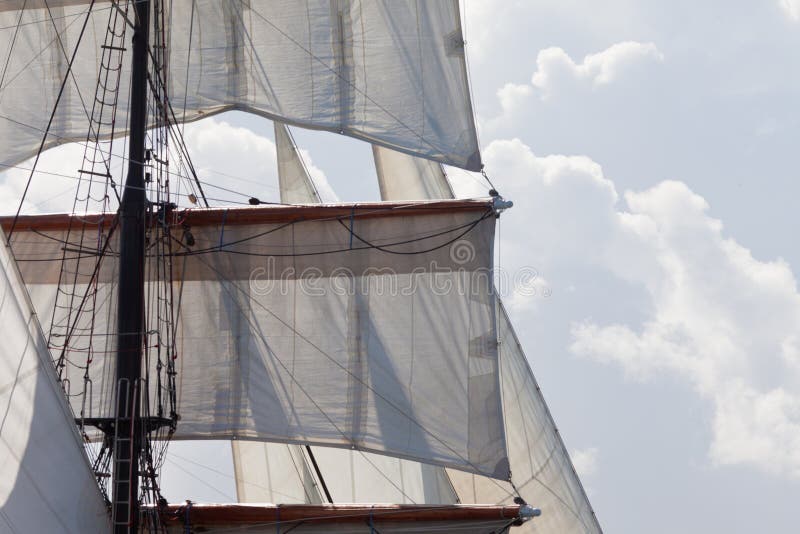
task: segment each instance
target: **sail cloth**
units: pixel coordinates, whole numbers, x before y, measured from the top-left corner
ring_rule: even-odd
[[[180,315],[178,323],[178,439],[247,439],[338,446],[420,460],[505,479],[508,474],[500,399],[493,295],[489,288],[495,220],[487,201],[189,210],[181,217],[195,238],[191,253],[174,258],[173,275],[180,280]],[[20,217],[14,239],[15,252],[43,316],[52,315],[52,296],[60,262],[32,261],[60,257],[66,216]],[[113,324],[103,324],[112,311],[95,314],[94,328],[107,338],[109,355],[98,354],[92,365],[92,405],[110,414],[113,402],[108,377],[113,377]],[[113,279],[113,261],[100,270],[100,285],[108,287]],[[470,254],[451,253],[456,245]]]
[[[328,502],[323,483],[334,503],[452,504],[459,501],[443,467],[361,451],[319,446],[310,447],[321,476],[320,480],[305,448],[300,446],[237,440],[233,442],[234,472],[238,501],[244,503],[320,504]]]
[[[506,311],[498,296],[497,301],[498,335],[502,394],[508,452],[513,480],[520,495],[530,503],[542,510],[542,516],[521,526],[520,532],[593,533],[602,531],[579,480]],[[440,165],[374,146],[376,166],[383,200],[453,198],[452,189]],[[448,470],[449,476],[461,503],[512,503],[516,492],[509,482]]]
[[[303,446],[290,444],[235,440],[231,444],[237,500],[244,503],[296,503],[319,504],[327,501],[312,464]],[[286,125],[275,121],[274,131],[280,198],[281,203],[294,204],[317,204],[322,201],[316,187]]]
[[[61,532],[74,534],[109,531],[109,522],[107,512],[74,425],[72,414],[57,382],[47,346],[9,251],[5,246],[0,246],[0,322],[3,326],[3,341],[0,345],[0,409],[3,415],[0,425],[0,465],[3,471],[0,480],[0,531],[12,533],[35,532]],[[5,236],[0,231],[0,238],[5,244]]]
[[[392,150],[373,145],[373,155],[382,199],[387,201],[412,200],[450,199],[455,197],[441,164],[433,161],[418,158]]]
[[[320,471],[322,481],[309,472],[310,457],[300,446],[248,441],[233,441],[232,446],[238,502],[262,503],[267,502],[323,502],[320,487],[324,484],[333,502],[377,502],[415,504],[452,504],[459,501],[443,468],[408,460],[358,451],[324,447],[312,447],[310,451]],[[285,125],[275,123],[281,202],[320,203],[313,179],[308,173]],[[281,487],[293,489],[288,495]]]
[[[477,170],[481,165],[467,79],[458,0],[413,1],[409,0],[283,0],[174,0],[164,3],[168,60],[167,79],[171,106],[180,122],[234,109],[256,113],[299,126],[336,132],[459,167]],[[0,146],[0,164],[13,165],[36,154],[80,35],[89,0],[65,0],[48,2],[16,0],[0,2],[0,58],[10,59],[0,89],[0,138],[16,140]],[[88,123],[86,105],[90,111],[112,5],[111,1],[96,1],[72,68],[73,78],[65,86],[45,146],[86,138]],[[120,136],[127,122],[126,106],[121,103],[113,120],[105,116],[101,134],[110,134],[113,121]],[[118,102],[128,103],[129,58],[125,57]],[[120,16],[114,29],[118,34],[126,29]]]
[[[341,503],[387,503],[410,504],[453,504],[459,501],[443,467],[402,459],[367,453],[322,447],[314,447],[314,453],[334,502]]]
[[[521,532],[598,533],[602,531],[565,448],[504,307],[498,303],[498,331],[504,416],[512,478],[520,495],[532,505],[542,510],[542,515],[520,527]],[[451,480],[462,503],[512,503],[516,493],[510,483],[448,470]]]
[[[280,196],[281,203],[292,204],[317,204],[322,202],[319,193],[310,178],[305,164],[299,154],[296,146],[286,125],[274,120],[274,132]]]
[[[241,503],[321,504],[326,501],[315,472],[301,445],[234,440],[232,444],[232,452],[237,499]]]

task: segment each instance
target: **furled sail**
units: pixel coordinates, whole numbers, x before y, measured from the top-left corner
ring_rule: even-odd
[[[438,464],[505,479],[508,473],[498,384],[494,300],[489,288],[495,215],[486,201],[191,210],[177,214],[195,244],[173,258],[180,310],[176,330],[178,349],[178,439],[250,439],[354,448]],[[43,316],[53,314],[52,296],[61,263],[39,260],[61,257],[69,216],[20,217],[13,243],[27,284]],[[98,275],[102,287],[91,325],[113,354],[113,301],[110,297],[114,268],[114,254],[108,254]],[[90,367],[92,404],[101,417],[110,413],[113,393],[108,378],[113,376],[113,357],[99,353]],[[71,383],[80,383],[84,374],[80,366],[67,366]],[[473,253],[468,259],[450,253],[455,241]]]
[[[542,516],[522,526],[520,532],[602,532],[561,439],[502,302],[498,299],[497,316],[501,382],[508,451],[513,480],[520,495],[530,503],[543,511]],[[453,198],[452,189],[440,165],[374,146],[376,166],[383,200]],[[512,503],[516,492],[509,482],[493,480],[485,477],[447,470],[461,503]]]
[[[477,170],[481,165],[467,81],[458,0],[415,1],[405,0],[309,0],[305,2],[257,0],[175,0],[165,3],[167,65],[162,71],[170,91],[168,116],[181,123],[235,108],[304,127],[333,131],[459,167]],[[111,17],[119,3],[106,0],[10,1],[0,2],[0,57],[9,59],[0,82],[0,138],[16,140],[0,147],[0,164],[13,165],[35,154],[45,131],[49,132],[45,147],[86,139],[87,117],[103,55],[99,50],[110,24],[117,35],[126,32],[124,17]],[[121,62],[117,114],[101,121],[101,135],[122,135],[126,127],[129,78],[128,62]]]
[[[56,379],[47,345],[9,250],[6,246],[0,246],[0,322],[3,326],[3,341],[0,345],[0,408],[4,414],[0,423],[0,465],[2,469],[0,480],[0,531],[12,533],[33,532],[60,532],[76,534],[108,531],[109,523],[105,505],[86,457],[69,408]],[[0,237],[5,244],[5,235],[0,231]]]

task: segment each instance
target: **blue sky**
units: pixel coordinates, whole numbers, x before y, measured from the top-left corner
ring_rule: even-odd
[[[548,402],[606,532],[796,532],[795,507],[800,495],[800,298],[796,281],[800,267],[797,141],[800,135],[800,0],[709,1],[466,0],[466,35],[479,131],[487,174],[516,206],[500,218],[498,264],[509,273],[530,266],[539,274],[525,290],[505,295],[509,311]],[[187,127],[188,142],[200,172],[221,185],[266,199],[277,197],[271,122],[241,114],[228,114]],[[329,185],[344,201],[379,198],[368,145],[330,134],[294,130],[318,180]],[[232,492],[231,478],[189,463],[196,460],[224,473],[230,468],[219,444],[192,451],[180,443],[173,450],[188,459],[172,471],[181,482],[171,495],[219,500]],[[480,181],[462,171],[450,170],[457,192],[466,197],[486,192]],[[4,178],[3,212],[19,196],[22,175],[12,170]],[[31,202],[44,211],[58,207],[57,186],[31,192]],[[42,165],[60,169],[67,149],[58,149]],[[184,472],[196,469],[211,485],[202,487]],[[218,190],[219,198],[239,198]]]
[[[797,349],[800,303],[796,285],[798,212],[794,206],[800,112],[796,100],[800,86],[800,3],[788,1],[730,2],[619,2],[468,2],[468,46],[487,171],[518,206],[501,221],[502,263],[509,268],[533,264],[552,293],[548,298],[510,298],[512,316],[568,447],[573,451],[600,521],[608,532],[794,532],[793,505],[800,496],[800,406]]]

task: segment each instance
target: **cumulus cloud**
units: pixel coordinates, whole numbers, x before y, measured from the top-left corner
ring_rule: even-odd
[[[512,112],[516,110],[525,103],[528,98],[533,94],[533,89],[532,85],[508,83],[497,91],[497,95],[503,110],[507,112]]]
[[[78,184],[78,169],[82,160],[84,151],[80,145],[70,144],[54,148],[43,153],[37,166],[37,171],[30,181],[30,185],[21,206],[21,213],[28,214],[69,211],[72,207],[76,188]],[[0,214],[14,214],[18,209],[30,177],[33,160],[28,160],[0,174]],[[99,188],[93,185],[92,196],[102,198]],[[119,164],[113,164],[111,170],[119,170]],[[82,191],[86,191],[86,186],[88,182],[84,179]],[[95,202],[95,207],[100,206]]]
[[[184,135],[193,163],[211,205],[231,202],[246,203],[251,196],[267,201],[279,201],[275,145],[272,140],[244,128],[233,126],[218,116],[186,125]],[[49,150],[42,155],[23,206],[23,213],[71,211],[84,150],[80,144],[69,144]],[[10,214],[15,213],[29,176],[32,161],[27,161],[12,169],[0,174],[0,213]],[[323,171],[316,167],[309,152],[300,148],[301,155],[324,200],[335,201],[336,197]],[[119,153],[112,158],[112,173],[120,184],[125,173],[124,161]],[[178,204],[188,205],[186,184],[173,184],[173,192],[178,194]],[[122,149],[124,143],[121,139],[115,143],[115,153]],[[94,184],[93,197],[103,197]],[[95,201],[89,211],[100,209],[100,204]]]
[[[643,64],[663,62],[663,56],[654,43],[643,43],[628,41],[615,44],[603,51],[585,56],[581,63],[577,63],[561,48],[553,47],[540,51],[537,57],[537,68],[531,80],[532,86],[538,90],[542,98],[548,98],[563,91],[570,91],[575,85],[594,89],[612,83]]]
[[[779,6],[783,11],[791,20],[796,21],[800,21],[800,0],[779,0]]]
[[[314,183],[323,202],[337,202],[340,200],[338,195],[330,184],[324,171],[315,165],[311,155],[309,151],[303,148],[299,148],[300,156],[305,164],[306,168]]]
[[[247,200],[246,196],[255,196],[263,201],[279,201],[277,166],[275,145],[273,141],[246,128],[231,125],[222,118],[212,118],[186,126],[186,140],[196,168],[204,181],[209,183],[209,196],[241,202]],[[324,172],[314,165],[311,155],[307,150],[300,148],[299,153],[324,200],[335,200],[336,196],[329,184]],[[236,195],[213,186],[220,186],[243,194]]]
[[[576,471],[581,478],[592,476],[597,471],[598,449],[592,447],[590,448],[573,450],[570,455],[572,460],[573,465]]]
[[[643,71],[648,67],[662,62],[665,58],[653,42],[644,43],[628,41],[615,44],[600,52],[587,55],[578,63],[569,56],[566,51],[558,47],[547,48],[537,53],[536,68],[529,83],[507,83],[496,92],[504,117],[513,116],[524,111],[534,97],[545,102],[578,94],[584,95],[614,84],[641,79]]]
[[[573,316],[571,352],[621,368],[633,381],[657,380],[666,373],[684,379],[713,410],[709,457],[714,464],[752,464],[766,471],[800,476],[800,373],[800,295],[790,266],[782,260],[765,261],[754,258],[749,250],[725,234],[722,222],[711,216],[708,202],[681,182],[666,181],[648,189],[619,195],[598,164],[585,157],[537,156],[518,139],[492,142],[485,151],[487,166],[505,179],[504,195],[532,199],[532,204],[503,216],[515,222],[504,225],[504,250],[512,250],[508,264],[535,253],[546,274],[556,265],[581,264],[598,275],[612,276],[642,295],[648,306],[638,317],[631,316],[622,321],[604,321],[602,316]],[[557,292],[558,280],[547,278]]]

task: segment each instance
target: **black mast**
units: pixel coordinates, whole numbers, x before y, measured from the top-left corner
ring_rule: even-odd
[[[150,22],[150,0],[138,0],[133,3],[135,12],[130,99],[130,119],[129,168],[120,208],[120,255],[118,299],[117,407],[115,430],[112,508],[115,534],[136,533],[138,524],[139,457],[142,445],[143,426],[140,417],[140,385],[144,331],[144,281],[146,197],[145,192],[144,167],[147,119],[149,26]]]

